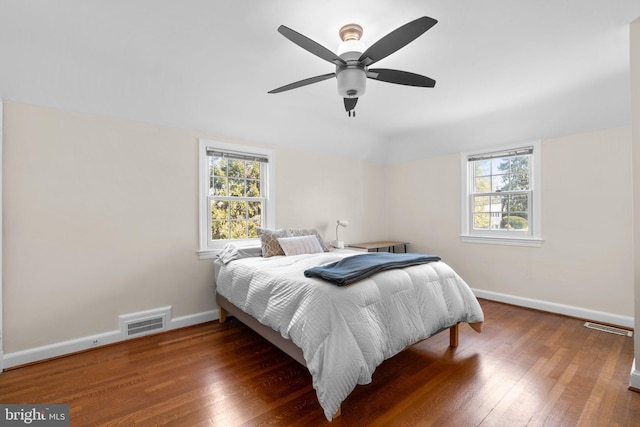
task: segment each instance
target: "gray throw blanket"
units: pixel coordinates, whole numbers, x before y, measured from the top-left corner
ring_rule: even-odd
[[[317,277],[323,279],[340,286],[348,285],[368,277],[378,272],[391,269],[401,268],[442,260],[439,256],[434,255],[407,253],[392,253],[382,252],[380,253],[368,253],[351,256],[336,262],[321,266],[308,269],[303,272],[306,277]]]

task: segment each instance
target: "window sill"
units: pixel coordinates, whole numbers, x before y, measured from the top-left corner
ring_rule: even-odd
[[[216,258],[218,254],[219,254],[221,249],[206,249],[208,250],[203,250],[197,251],[200,260],[211,259],[212,259]]]
[[[254,239],[247,239],[241,240],[225,241],[218,247],[212,247],[198,250],[197,252],[199,259],[203,260],[208,259],[212,259],[216,258],[221,251],[228,245],[226,244],[232,243],[236,248],[241,249],[255,248],[261,246],[261,242],[259,238]]]
[[[507,237],[480,236],[466,235],[461,235],[461,240],[466,243],[487,244],[530,247],[542,247],[543,239],[539,238],[529,238]]]

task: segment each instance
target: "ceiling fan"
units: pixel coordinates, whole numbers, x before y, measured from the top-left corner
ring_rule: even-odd
[[[385,82],[418,87],[434,87],[436,82],[431,78],[421,75],[404,71],[382,68],[371,69],[370,66],[407,45],[436,24],[437,20],[424,16],[410,22],[398,28],[385,36],[368,48],[360,40],[363,30],[359,24],[348,24],[342,27],[339,32],[340,37],[343,41],[337,50],[337,54],[305,36],[283,25],[277,31],[294,43],[313,54],[335,65],[337,71],[298,81],[272,90],[267,93],[278,93],[337,77],[339,95],[343,97],[345,109],[350,117],[355,117],[354,109],[360,96],[365,93],[367,78]]]

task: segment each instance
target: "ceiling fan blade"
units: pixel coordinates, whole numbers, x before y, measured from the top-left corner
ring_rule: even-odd
[[[344,100],[345,110],[348,112],[354,109],[358,101],[358,99],[357,97],[353,98],[349,98],[345,97]]]
[[[346,65],[345,61],[334,53],[325,47],[303,35],[283,25],[282,25],[277,29],[280,33],[294,43],[313,54],[323,59],[336,65]]]
[[[423,87],[435,87],[436,81],[428,77],[421,75],[404,71],[389,69],[369,69],[367,73],[367,77],[376,80],[403,85]]]
[[[384,58],[405,46],[421,35],[437,23],[437,20],[424,16],[408,23],[400,27],[388,34],[368,48],[360,57],[358,61],[364,65],[368,66]]]
[[[327,74],[321,75],[309,78],[292,83],[275,89],[268,92],[270,94],[274,93],[278,93],[297,88],[318,82],[337,76],[335,73],[329,73]]]

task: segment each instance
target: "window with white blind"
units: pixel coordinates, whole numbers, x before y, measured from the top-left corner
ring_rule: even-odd
[[[257,242],[258,237],[257,228],[262,227],[273,227],[273,185],[271,177],[273,176],[273,151],[250,147],[205,140],[200,140],[200,257],[207,258],[231,241],[241,244]]]
[[[487,243],[532,246],[540,246],[542,242],[541,235],[540,158],[541,144],[537,141],[530,143],[471,153],[462,154],[463,191],[462,214],[462,240],[466,242]]]

